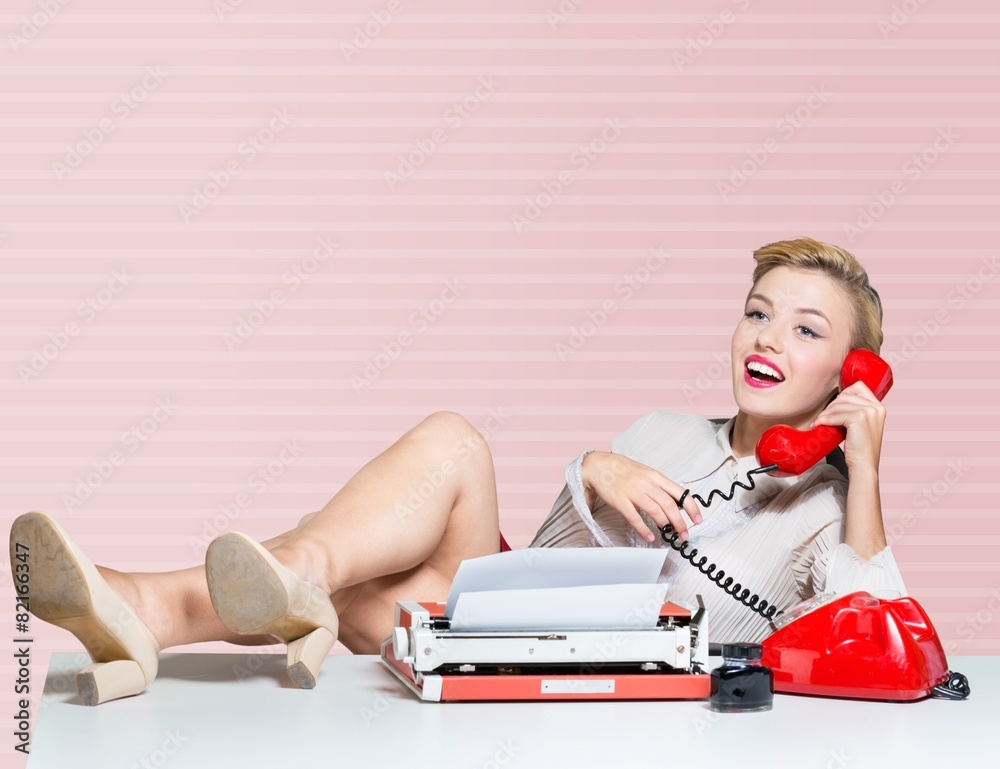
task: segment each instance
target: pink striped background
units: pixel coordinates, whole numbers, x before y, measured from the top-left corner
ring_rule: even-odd
[[[658,408],[729,417],[734,409],[725,354],[749,281],[754,247],[803,234],[846,246],[865,262],[886,304],[886,355],[896,366],[882,465],[883,507],[904,576],[953,653],[1000,653],[997,485],[998,269],[998,15],[990,3],[843,2],[838,13],[808,13],[789,0],[655,4],[621,0],[480,2],[469,8],[442,2],[306,2],[182,0],[147,10],[119,0],[10,0],[0,15],[0,205],[3,520],[33,508],[55,513],[98,562],[128,570],[166,570],[197,563],[221,506],[249,497],[234,526],[262,538],[323,504],[355,470],[430,411],[452,409],[491,429],[503,528],[514,546],[526,545],[560,489],[565,463],[586,447],[604,447],[637,416]],[[79,648],[67,634],[33,620],[35,708],[49,651]],[[121,462],[87,499],[67,505],[83,479],[117,450]],[[262,490],[250,478],[295,440],[302,452]],[[150,419],[159,400],[175,412],[160,423]],[[14,679],[9,653],[1,654],[4,683]],[[3,683],[0,700],[13,705],[12,685]]]

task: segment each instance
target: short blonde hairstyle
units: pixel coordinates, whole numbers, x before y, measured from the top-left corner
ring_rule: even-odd
[[[806,237],[796,239],[771,243],[756,250],[753,255],[757,263],[752,278],[754,286],[769,271],[780,266],[803,270],[814,270],[829,276],[841,286],[855,310],[851,349],[867,349],[879,354],[884,338],[882,328],[883,312],[880,297],[870,283],[866,272],[858,260],[852,254],[841,248]]]

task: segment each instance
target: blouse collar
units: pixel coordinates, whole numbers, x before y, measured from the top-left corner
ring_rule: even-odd
[[[705,478],[711,475],[724,465],[728,464],[736,467],[739,472],[744,473],[759,466],[755,455],[737,458],[731,445],[730,434],[735,424],[735,416],[720,425],[712,425],[716,428],[714,439],[704,443],[700,451],[696,452],[695,456],[690,466],[692,471],[699,474],[694,477],[689,477],[686,482],[694,482]]]

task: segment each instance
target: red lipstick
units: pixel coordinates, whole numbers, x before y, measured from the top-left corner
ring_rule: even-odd
[[[774,362],[759,355],[749,355],[745,361],[744,368],[744,378],[748,385],[758,388],[767,388],[775,386],[782,383],[785,378],[783,373],[780,369]],[[756,378],[750,374],[749,364],[756,363],[767,367],[771,370],[760,378]],[[755,367],[759,375],[761,373],[759,368]],[[777,374],[777,378],[773,378],[773,374]]]

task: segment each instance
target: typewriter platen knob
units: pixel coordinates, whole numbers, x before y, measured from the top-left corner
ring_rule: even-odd
[[[403,627],[395,627],[393,631],[392,642],[394,656],[399,660],[404,661],[406,657],[410,657],[410,645],[408,629]]]

